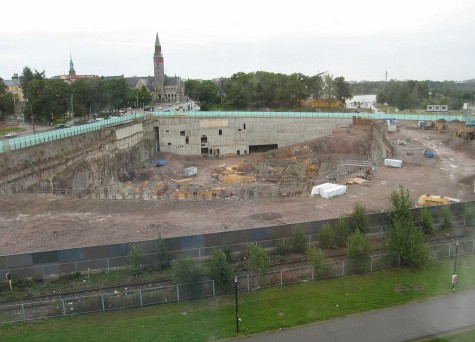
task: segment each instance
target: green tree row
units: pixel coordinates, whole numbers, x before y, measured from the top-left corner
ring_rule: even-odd
[[[25,115],[27,119],[33,115],[37,120],[50,121],[59,116],[63,116],[67,112],[72,113],[76,116],[86,116],[91,113],[96,113],[105,112],[112,113],[122,107],[132,107],[144,105],[148,105],[151,101],[151,95],[145,87],[139,90],[128,88],[126,81],[123,77],[107,79],[98,78],[92,79],[78,79],[70,84],[58,79],[45,79],[45,72],[32,71],[29,67],[25,67],[20,77],[20,81],[27,102],[25,108]]]
[[[334,78],[330,75],[320,75],[308,76],[298,73],[289,75],[260,71],[249,73],[238,72],[234,74],[229,78],[221,78],[218,82],[190,80],[185,82],[185,92],[188,97],[206,105],[211,104],[228,103],[232,104],[237,108],[273,108],[277,106],[287,106],[291,108],[300,105],[302,100],[312,97],[332,101],[337,99],[341,101],[352,97],[349,86],[343,77]]]
[[[13,97],[14,95],[8,92],[7,93],[7,88],[3,81],[4,80],[0,78],[0,118],[3,118],[10,114],[14,114],[14,105],[15,101]]]

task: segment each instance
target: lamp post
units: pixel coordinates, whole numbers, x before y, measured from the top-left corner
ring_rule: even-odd
[[[456,273],[457,260],[458,254],[458,250],[459,244],[458,239],[455,244],[456,249],[455,253],[454,266],[452,278],[452,290],[456,289],[455,288],[455,286],[458,282],[458,277]]]
[[[236,327],[236,333],[239,334],[239,325],[238,308],[238,278],[236,275],[234,279],[235,291],[235,309]]]

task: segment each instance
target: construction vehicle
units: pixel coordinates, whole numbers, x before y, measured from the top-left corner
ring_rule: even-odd
[[[440,122],[433,122],[432,125],[434,130],[436,130],[438,132],[448,132],[449,130],[448,123]]]
[[[417,204],[420,206],[429,206],[446,204],[451,203],[456,203],[461,201],[458,199],[448,197],[433,195],[426,194],[419,197]]]
[[[456,136],[465,140],[475,140],[475,127],[464,127],[459,129],[458,129],[456,133]]]

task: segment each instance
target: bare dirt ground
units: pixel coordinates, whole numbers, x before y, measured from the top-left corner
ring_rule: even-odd
[[[331,218],[350,212],[356,202],[363,203],[369,212],[378,212],[388,209],[390,193],[401,185],[409,189],[413,200],[424,194],[442,195],[463,200],[475,200],[473,181],[475,177],[475,141],[464,141],[455,137],[456,124],[450,124],[450,131],[446,133],[418,129],[415,122],[400,125],[398,133],[393,133],[387,137],[395,141],[399,150],[399,158],[405,162],[402,168],[379,167],[371,180],[358,185],[349,185],[347,194],[330,200],[307,196],[285,199],[254,199],[246,201],[234,199],[171,201],[88,200],[61,196],[16,194],[0,198],[0,254],[9,254],[153,239],[159,234],[165,237],[190,235]],[[201,157],[185,157],[162,153],[154,156],[168,160],[167,168],[139,169],[135,171],[135,176],[150,183],[171,179],[179,179],[182,167],[197,166],[200,172],[192,182],[208,186],[228,186],[215,181],[212,176],[222,165],[251,164],[264,159],[266,154],[238,156],[215,160],[208,160]],[[276,156],[290,160],[301,153],[305,159],[319,159],[319,153],[347,153],[350,146],[352,153],[362,152],[365,144],[360,135],[352,133],[324,138],[325,144],[302,145],[277,151]],[[429,159],[422,156],[424,148],[429,148],[436,153],[436,158]],[[315,146],[324,146],[330,150],[314,151]],[[249,186],[249,184],[234,185],[232,186]]]

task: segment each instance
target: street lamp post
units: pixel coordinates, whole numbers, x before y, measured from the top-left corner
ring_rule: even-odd
[[[458,239],[455,244],[456,249],[455,252],[454,266],[452,278],[452,290],[456,289],[455,288],[455,286],[458,282],[458,277],[456,273],[457,260],[458,254],[458,250],[459,244]]]
[[[235,290],[235,309],[236,327],[236,333],[239,334],[239,325],[238,308],[238,278],[236,275],[234,280]]]

